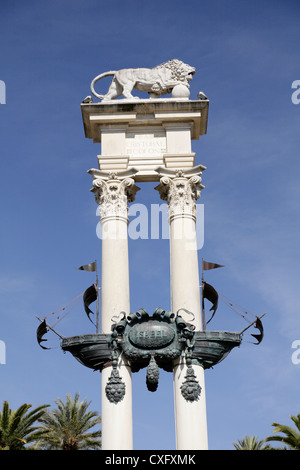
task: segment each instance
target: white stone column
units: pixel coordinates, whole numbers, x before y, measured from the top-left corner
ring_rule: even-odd
[[[134,179],[129,176],[134,176],[134,170],[125,174],[107,173],[96,170],[89,170],[94,178],[92,190],[100,209],[100,220],[102,227],[102,272],[100,285],[101,305],[101,333],[111,334],[112,318],[116,319],[122,311],[129,315],[130,309],[129,276],[128,243],[127,227],[128,223],[128,203],[135,199],[135,194],[138,189],[135,185]],[[132,395],[131,368],[121,355],[118,360],[117,370],[122,381],[125,385],[125,394],[121,401],[115,402],[109,400],[106,393],[106,387],[113,368],[112,366],[105,367],[102,372],[102,396],[102,450],[131,450],[133,446],[132,417]]]
[[[200,166],[184,171],[180,170],[168,171],[162,168],[158,169],[160,176],[160,183],[157,188],[162,199],[168,202],[170,233],[170,260],[171,282],[171,308],[174,313],[183,308],[193,313],[194,317],[187,315],[181,310],[180,315],[187,321],[195,326],[196,331],[202,330],[201,306],[200,297],[200,284],[198,262],[198,255],[196,235],[196,201],[199,197],[202,188],[200,176],[205,167]],[[201,390],[199,399],[192,402],[185,400],[181,392],[181,386],[187,374],[187,366],[183,358],[174,363],[174,389],[175,411],[176,441],[177,450],[206,450],[208,446],[204,371],[201,365],[193,364],[193,368]]]

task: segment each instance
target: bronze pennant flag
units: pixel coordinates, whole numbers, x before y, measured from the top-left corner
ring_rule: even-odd
[[[204,313],[204,298],[208,299],[212,304],[212,306],[209,310],[213,312],[211,318],[207,321],[207,325],[209,323],[215,314],[216,311],[218,307],[218,297],[219,299],[218,292],[211,285],[203,281],[202,300],[202,309]]]
[[[84,265],[76,269],[80,270],[91,271],[89,272],[97,271],[97,264],[95,260],[94,262],[87,265]]]
[[[97,298],[98,292],[96,287],[94,284],[88,288],[84,293],[83,296],[84,308],[87,315],[90,321],[93,323],[89,315],[91,314],[89,313],[94,313],[89,307],[90,304],[97,300]]]
[[[263,338],[264,334],[264,329],[261,321],[260,318],[257,317],[256,323],[255,324],[255,328],[257,328],[259,330],[260,334],[254,334],[250,335],[252,336],[258,340],[258,342],[257,343],[253,343],[257,345],[260,344]]]
[[[43,337],[48,331],[47,325],[45,320],[43,320],[37,329],[37,338],[38,344],[42,347],[40,348],[47,349],[51,349],[42,345],[41,342],[48,341],[45,339],[43,339]]]
[[[209,262],[202,260],[202,268],[203,270],[207,270],[223,267],[225,266],[214,263]]]

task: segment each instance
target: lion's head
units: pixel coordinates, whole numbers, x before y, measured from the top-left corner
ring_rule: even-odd
[[[156,67],[159,68],[166,68],[171,70],[172,74],[172,79],[176,80],[177,81],[185,82],[191,80],[196,71],[195,67],[193,67],[185,63],[178,59],[172,59]]]

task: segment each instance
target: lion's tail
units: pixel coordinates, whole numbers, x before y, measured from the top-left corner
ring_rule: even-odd
[[[94,88],[95,83],[99,80],[105,77],[110,76],[114,76],[116,72],[117,71],[110,71],[103,73],[97,76],[92,80],[91,85],[91,92],[98,98],[102,100],[104,96],[97,93]]]

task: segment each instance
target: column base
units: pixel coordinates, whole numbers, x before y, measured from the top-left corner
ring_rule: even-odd
[[[133,450],[133,437],[132,414],[132,389],[131,368],[121,359],[117,369],[122,380],[125,385],[126,392],[122,400],[116,403],[109,401],[106,394],[106,387],[113,369],[111,366],[105,367],[102,371],[101,389],[102,405],[101,415],[102,417],[102,450]]]
[[[198,365],[193,365],[193,369],[195,377],[199,384],[201,389],[199,398],[194,401],[187,401],[182,394],[182,387],[183,383],[186,379],[188,372],[188,367],[185,362],[181,361],[180,363],[174,364],[174,370],[173,374],[174,384],[175,425],[176,429],[176,450],[208,450],[207,422],[204,369]]]

